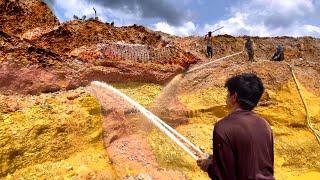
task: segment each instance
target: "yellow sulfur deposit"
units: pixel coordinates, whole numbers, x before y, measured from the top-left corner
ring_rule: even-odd
[[[177,145],[170,139],[161,132],[157,131],[159,130],[154,129],[149,135],[148,140],[156,157],[157,162],[162,166],[160,167],[176,170],[182,172],[190,179],[208,179],[208,176],[199,169],[196,164],[194,159],[193,159]]]
[[[49,161],[39,164],[35,164],[22,169],[17,170],[14,174],[10,174],[6,176],[6,179],[14,179],[18,178],[31,179],[50,179],[54,177],[62,179],[88,179],[92,178],[105,179],[118,179],[115,171],[112,166],[111,162],[108,160],[108,156],[105,151],[102,145],[101,141],[98,143],[89,145],[86,149],[72,154],[66,159],[58,161]]]
[[[143,106],[147,106],[151,104],[156,96],[161,92],[162,88],[160,85],[153,84],[149,83],[129,82],[130,83],[113,83],[112,85],[139,103]]]
[[[222,88],[210,88],[208,89],[203,89],[191,94],[183,94],[179,95],[179,100],[187,107],[188,111],[193,112],[189,120],[190,123],[201,123],[209,125],[213,125],[217,120],[223,117],[228,114],[228,109],[227,109],[225,104],[227,92],[226,89]],[[201,110],[205,110],[205,112],[201,112]]]
[[[293,81],[285,85],[279,90],[275,92],[270,90],[266,90],[265,98],[261,102],[267,106],[261,106],[256,109],[257,112],[263,116],[268,120],[270,124],[275,125],[279,124],[291,126],[304,126],[305,128],[306,122],[306,116],[305,109],[302,102],[299,94],[297,90],[296,86]],[[318,97],[309,92],[304,88],[302,88],[303,94],[309,109],[310,116],[314,119],[320,119],[320,97]]]
[[[49,179],[53,177],[64,179],[68,179],[72,178],[79,179],[95,178],[110,179],[118,179],[118,175],[110,161],[108,155],[103,146],[102,137],[102,119],[100,106],[97,100],[89,94],[82,88],[73,91],[45,94],[38,96],[28,96],[22,97],[6,96],[0,95],[1,100],[0,119],[0,161],[1,167],[0,172],[0,176],[9,179],[23,178],[28,179]],[[160,93],[162,87],[154,84],[136,83],[123,84],[119,83],[113,85],[132,97],[142,104],[146,106],[152,103],[154,97]]]
[[[318,172],[311,172],[304,174],[300,176],[293,177],[289,177],[288,180],[315,180],[320,179],[320,173]]]
[[[124,164],[114,164],[113,160],[121,161],[115,157],[110,158],[102,143],[102,118],[100,106],[96,99],[83,89],[79,89],[72,91],[21,97],[0,96],[2,104],[0,114],[0,135],[1,177],[7,179],[50,179],[54,177],[62,179],[118,179],[122,177],[137,177],[143,173],[149,173],[134,166],[134,162],[140,160],[130,160],[132,154],[128,154],[129,159],[123,159],[123,163],[130,161],[132,168],[123,171]],[[260,105],[255,111],[265,117],[272,126],[274,134],[275,146],[275,174],[277,179],[319,179],[320,165],[319,159],[320,155],[319,146],[314,136],[306,126],[305,111],[294,83],[290,81],[277,91],[267,90],[262,99]],[[225,88],[211,88],[200,90],[190,94],[179,94],[178,99],[185,107],[189,113],[187,123],[179,125],[175,128],[204,151],[208,153],[212,153],[212,131],[215,123],[228,113],[225,103],[226,92]],[[131,114],[132,120],[126,119],[131,125],[127,128],[140,129],[139,131],[134,131],[136,137],[146,137],[156,161],[156,171],[152,170],[154,174],[160,173],[162,168],[171,173],[177,172],[181,174],[187,179],[208,179],[208,175],[200,170],[193,159],[161,132],[154,128],[138,114]],[[146,107],[150,107],[163,88],[159,85],[143,83],[133,83],[123,84],[119,83],[113,85]],[[320,107],[320,98],[314,95],[303,88],[304,95],[309,106],[312,119],[315,127],[319,127]],[[120,154],[126,152],[120,144],[126,140],[119,140],[115,154],[120,150]],[[118,174],[121,172],[127,172],[127,174]]]
[[[1,96],[1,102],[10,101],[19,102],[18,110],[11,112],[2,112],[7,110],[2,108],[0,127],[0,161],[1,167],[0,172],[0,176],[6,176],[8,179],[24,177],[30,179],[46,178],[54,176],[57,177],[68,177],[79,176],[83,171],[79,168],[86,168],[88,172],[92,172],[104,169],[108,169],[108,164],[104,163],[108,161],[108,156],[104,154],[102,147],[101,132],[102,134],[100,106],[94,98],[83,90],[79,89],[74,91],[51,94],[45,94],[38,96],[32,96],[13,98]],[[76,163],[76,160],[83,161],[83,167]],[[99,156],[105,157],[100,161]]]

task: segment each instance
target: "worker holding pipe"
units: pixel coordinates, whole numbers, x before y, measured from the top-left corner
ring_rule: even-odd
[[[214,30],[215,31],[209,31],[208,34],[205,35],[206,47],[206,54],[208,58],[212,58],[213,56],[213,40],[212,33],[213,33],[225,27],[223,27],[223,26],[219,28]]]
[[[229,115],[216,123],[213,132],[213,154],[207,158],[197,160],[198,166],[204,171],[208,172],[209,177],[213,179],[224,180],[246,180],[250,179],[259,180],[274,180],[274,162],[273,137],[271,128],[267,121],[254,112],[252,111],[257,105],[263,93],[264,89],[262,81],[254,74],[249,74],[243,74],[232,77],[226,81],[225,86],[228,91],[228,93],[226,102],[231,111]]]
[[[213,46],[212,37],[212,33],[211,31],[205,36],[207,51],[207,56],[208,58],[212,58],[213,54]]]

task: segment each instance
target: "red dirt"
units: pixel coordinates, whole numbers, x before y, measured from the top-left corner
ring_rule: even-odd
[[[199,61],[208,61],[204,55],[204,40],[200,37],[193,37],[181,38],[167,35],[163,33],[154,32],[142,26],[114,27],[96,20],[80,21],[70,21],[59,25],[49,8],[39,1],[1,1],[0,7],[6,10],[3,15],[11,17],[12,21],[1,20],[1,26],[5,27],[0,33],[0,63],[1,75],[0,90],[6,94],[16,92],[26,94],[34,94],[75,88],[86,85],[93,80],[99,80],[109,82],[123,82],[136,81],[163,84],[167,83],[176,75],[182,72],[191,65]],[[214,74],[206,72],[210,69],[204,69],[186,77],[186,84],[182,87],[194,89],[216,85],[223,86],[222,82],[230,75],[253,70],[260,75],[269,87],[276,88],[287,81],[290,77],[288,69],[283,63],[269,62],[262,61],[270,58],[277,44],[284,44],[286,61],[296,65],[295,69],[299,80],[312,92],[319,93],[318,86],[320,80],[319,74],[320,41],[311,37],[299,38],[282,37],[272,38],[265,38],[253,37],[256,48],[257,63],[247,64],[245,54],[225,60],[211,70]],[[215,58],[222,57],[243,50],[244,38],[224,35],[214,37]],[[36,36],[32,36],[31,40],[20,40],[11,34],[19,34],[38,27],[50,29]],[[17,20],[12,20],[21,16],[30,16],[27,21]],[[35,8],[41,9],[35,13],[31,13]],[[35,79],[34,73],[39,78]]]
[[[80,21],[70,21],[60,25],[56,18],[45,4],[37,0],[27,1],[23,0],[19,1],[5,1],[0,1],[1,12],[0,25],[1,29],[0,34],[0,79],[0,91],[6,94],[18,93],[27,94],[34,94],[72,89],[82,86],[86,86],[91,80],[99,80],[107,82],[125,82],[134,81],[164,84],[181,72],[192,63],[196,63],[197,58],[181,49],[173,45],[169,45],[167,41],[163,39],[161,34],[153,32],[144,27],[135,25],[127,27],[114,27],[96,20]],[[143,62],[140,56],[139,48],[131,49],[136,53],[129,55],[134,58],[127,59],[128,52],[123,53],[117,48],[122,54],[122,56],[116,56],[108,54],[109,50],[116,51],[108,45],[119,44],[119,42],[129,47],[136,47],[137,44],[147,50]],[[16,35],[21,38],[13,36]]]
[[[183,72],[183,68],[178,61],[176,65],[172,64],[148,63],[132,61],[104,60],[96,62],[88,62],[80,57],[69,57],[65,55],[59,55],[47,49],[37,47],[31,42],[18,39],[0,31],[0,55],[1,53],[0,62],[0,90],[5,94],[15,93],[30,94],[37,94],[43,92],[52,92],[62,90],[74,89],[80,86],[85,86],[90,82],[94,80],[99,80],[107,82],[124,82],[135,81],[155,83],[165,84],[177,74]],[[33,77],[38,77],[37,79]]]
[[[34,29],[41,29],[43,30],[52,28],[60,24],[58,20],[47,5],[43,2],[38,0],[0,0],[0,29],[5,32],[11,35],[21,37],[25,33]],[[42,33],[40,30],[38,33],[38,35]]]

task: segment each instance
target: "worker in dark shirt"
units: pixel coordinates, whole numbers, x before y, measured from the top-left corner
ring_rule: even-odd
[[[284,47],[282,45],[278,45],[276,49],[276,51],[272,58],[272,60],[277,61],[283,61],[284,59]]]
[[[210,178],[220,180],[246,180],[250,179],[257,180],[274,180],[274,162],[273,139],[272,131],[267,121],[260,117],[259,115],[252,111],[257,104],[263,94],[264,88],[262,81],[254,74],[242,74],[230,78],[226,82],[225,86],[228,90],[227,100],[226,101],[228,106],[231,110],[230,114],[215,124],[213,135],[213,155],[205,159],[200,159],[196,162],[200,168],[208,173]]]

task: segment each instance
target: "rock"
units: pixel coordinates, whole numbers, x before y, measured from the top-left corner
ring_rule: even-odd
[[[81,95],[79,94],[73,94],[69,96],[67,96],[68,101],[69,100],[73,100],[79,97]]]
[[[148,174],[138,174],[137,177],[136,175],[134,179],[137,180],[152,180],[152,177]]]
[[[73,166],[69,165],[71,166],[67,166],[66,169],[66,170],[70,171],[73,170]]]

